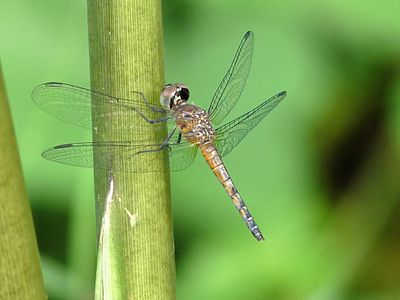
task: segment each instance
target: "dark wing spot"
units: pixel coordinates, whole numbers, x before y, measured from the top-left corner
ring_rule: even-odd
[[[54,145],[54,149],[58,149],[65,148],[73,147],[73,144],[69,143],[71,144],[63,144],[55,146]]]

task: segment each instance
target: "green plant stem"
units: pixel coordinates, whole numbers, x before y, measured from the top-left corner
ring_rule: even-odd
[[[44,287],[40,266],[39,256],[30,208],[23,178],[9,107],[7,102],[5,88],[2,73],[0,67],[0,111],[1,115],[0,120],[0,204],[1,208],[0,219],[0,299],[47,299]]]
[[[155,153],[150,160],[142,162],[151,165],[156,164],[160,172],[134,173],[118,171],[109,172],[95,168],[95,180],[99,250],[96,284],[96,299],[105,299],[111,297],[123,299],[175,299],[175,269],[170,196],[169,175],[165,161],[160,154]],[[164,83],[161,0],[108,1],[88,0],[89,38],[92,89],[124,98],[132,98],[132,91],[140,91],[152,102],[159,99],[159,94]],[[114,117],[102,124],[94,124],[93,139],[97,141],[111,140],[116,141],[125,141],[146,140],[154,136],[155,132],[138,130],[140,122],[139,118],[131,120]],[[125,128],[133,128],[130,132]]]

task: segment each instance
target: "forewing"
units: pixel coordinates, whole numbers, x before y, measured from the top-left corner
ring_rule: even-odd
[[[242,92],[250,70],[253,52],[254,38],[253,33],[249,31],[244,36],[240,44],[230,67],[216,91],[211,102],[208,112],[213,123],[218,125],[226,117],[236,104]]]
[[[51,115],[66,122],[74,124],[88,129],[92,129],[92,112],[97,112],[97,114],[93,114],[96,122],[102,122],[102,119],[108,119],[116,116],[130,120],[139,116],[144,120],[143,117],[150,119],[158,119],[166,116],[166,112],[161,112],[161,107],[150,105],[144,95],[139,92],[131,92],[132,99],[124,99],[111,96],[80,87],[63,83],[50,82],[37,86],[32,93],[32,97],[35,103],[42,109]],[[155,111],[160,109],[160,113]],[[128,127],[127,130],[133,130]]]
[[[237,146],[244,137],[275,107],[279,104],[282,99],[286,96],[286,92],[281,92],[262,103],[258,106],[252,110],[235,119],[228,123],[216,129],[216,136],[215,145],[219,153],[222,157],[226,155],[231,152],[233,148]]]

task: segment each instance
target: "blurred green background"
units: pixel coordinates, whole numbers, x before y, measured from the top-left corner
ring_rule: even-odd
[[[396,1],[227,1],[163,1],[166,74],[167,82],[184,82],[191,87],[191,100],[206,107],[229,65],[240,40],[248,29],[255,33],[255,48],[252,70],[245,90],[231,118],[249,110],[278,91],[287,90],[288,96],[224,161],[267,239],[267,243],[257,243],[248,232],[223,189],[199,156],[191,168],[172,175],[172,190],[176,251],[178,299],[400,299],[400,35],[400,3]],[[92,171],[50,163],[39,156],[43,149],[56,144],[89,139],[89,133],[55,119],[38,109],[29,97],[34,86],[47,81],[59,81],[89,87],[89,77],[86,2],[76,0],[0,1],[0,55],[26,180],[34,216],[47,289],[51,299],[92,299],[95,267],[95,231]]]

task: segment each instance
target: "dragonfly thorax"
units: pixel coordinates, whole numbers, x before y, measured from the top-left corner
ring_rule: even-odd
[[[166,84],[163,89],[160,96],[160,102],[163,107],[167,109],[170,109],[175,110],[179,107],[186,103],[190,95],[188,87],[185,84],[181,83],[176,83],[174,84]]]
[[[186,139],[190,142],[194,144],[204,144],[209,142],[213,142],[215,136],[215,132],[210,121],[208,113],[199,107],[195,105],[189,104],[184,104],[177,109],[175,113],[176,123],[180,129]]]

